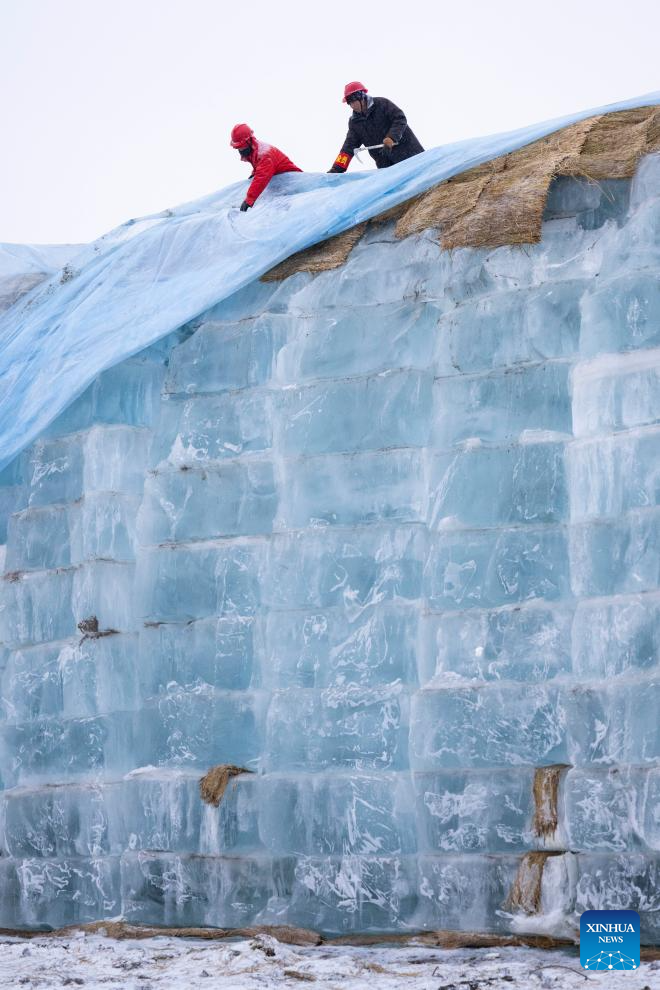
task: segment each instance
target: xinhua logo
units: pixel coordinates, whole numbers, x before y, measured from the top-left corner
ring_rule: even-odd
[[[589,970],[637,970],[640,962],[640,923],[639,914],[633,910],[607,911],[592,910],[584,912],[580,919],[580,961],[583,968]]]

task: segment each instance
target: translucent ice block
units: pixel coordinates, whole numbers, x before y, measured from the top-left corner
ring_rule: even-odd
[[[143,542],[149,544],[266,533],[271,532],[278,499],[272,465],[269,461],[254,460],[244,463],[237,461],[213,468],[159,471],[148,478],[138,524]]]
[[[411,763],[416,770],[462,767],[502,767],[529,764],[538,766],[567,762],[566,743],[567,710],[563,694],[557,687],[545,685],[510,685],[504,686],[489,685],[478,688],[460,687],[421,691],[413,698],[411,708]]]
[[[419,825],[420,843],[426,852],[448,852],[461,853],[492,852],[515,853],[533,847],[536,841],[532,831],[533,801],[533,773],[532,769],[488,771],[439,771],[414,774],[414,780],[417,798],[416,807]]]

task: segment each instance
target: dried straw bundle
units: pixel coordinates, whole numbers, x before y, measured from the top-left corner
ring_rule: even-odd
[[[533,915],[539,913],[541,906],[543,872],[547,858],[560,853],[554,852],[537,851],[526,853],[522,858],[515,878],[504,906],[506,910],[522,912],[529,915]]]
[[[205,776],[200,779],[199,783],[201,799],[208,804],[218,807],[224,794],[230,779],[238,775],[253,772],[242,767],[226,764],[221,764],[210,769]]]
[[[362,223],[338,235],[295,254],[285,260],[263,275],[261,280],[266,282],[283,280],[296,273],[305,271],[314,273],[341,267],[346,261],[353,247],[362,236],[366,228],[366,223]]]
[[[536,835],[543,838],[553,835],[557,829],[558,821],[558,801],[559,785],[562,772],[568,769],[566,765],[558,764],[535,769],[533,785],[533,792],[535,811],[533,822],[533,830]]]
[[[430,229],[439,229],[442,248],[483,247],[537,243],[541,236],[541,226],[549,185],[555,176],[585,177],[596,181],[608,178],[630,178],[643,155],[660,150],[660,108],[651,106],[596,116],[564,128],[516,151],[476,167],[443,182],[424,193],[370,221],[374,225],[396,220],[396,237],[403,238]],[[346,232],[294,255],[263,276],[266,281],[283,279],[299,271],[317,272],[341,266],[365,230],[367,224],[361,224]]]

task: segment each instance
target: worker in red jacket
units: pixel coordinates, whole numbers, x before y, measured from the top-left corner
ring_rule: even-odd
[[[232,130],[230,145],[239,151],[241,160],[253,166],[252,180],[240,209],[242,213],[252,207],[259,196],[266,187],[274,175],[287,172],[298,172],[302,171],[279,149],[257,139],[253,131],[246,123],[236,125]]]

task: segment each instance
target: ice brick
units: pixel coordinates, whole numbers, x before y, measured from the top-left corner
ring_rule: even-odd
[[[191,467],[238,456],[242,454],[263,452],[271,447],[272,421],[270,395],[265,390],[249,389],[243,392],[195,397],[182,401],[166,395],[162,406],[161,419],[152,452],[152,461],[156,465],[165,460],[178,467],[186,466]]]
[[[593,211],[599,207],[603,196],[603,191],[599,183],[587,178],[568,176],[558,176],[553,178],[549,186],[543,218],[544,222],[554,219],[575,216],[586,211]]]
[[[59,859],[72,856],[97,858],[109,854],[108,810],[115,795],[100,785],[89,785],[79,786],[51,786],[33,790],[17,789],[7,792],[3,800],[5,827],[4,849],[7,855],[15,857]]]
[[[533,770],[516,768],[507,770],[467,771],[446,771],[415,774],[416,807],[421,847],[427,852],[464,853],[515,853],[535,846],[535,838],[532,831],[533,804]]]
[[[357,617],[368,607],[382,601],[416,599],[420,597],[422,570],[426,538],[421,526],[393,526],[370,526],[352,530],[338,531],[320,529],[276,536],[270,542],[264,589],[266,604],[273,608],[319,607],[324,608],[342,605],[348,617]]]
[[[642,350],[627,354],[606,354],[575,365],[573,372],[573,418],[575,435],[580,437],[615,432],[660,423],[660,348],[650,350]]]
[[[505,931],[509,927],[503,907],[517,871],[518,859],[512,855],[508,856],[458,855],[419,855],[419,908],[413,926],[431,930],[446,929],[476,931]]]
[[[588,910],[634,910],[640,913],[642,943],[656,944],[660,928],[660,857],[625,853],[614,854],[598,853],[578,854],[578,876],[575,909],[578,913]]]
[[[579,685],[572,688],[568,700],[568,726],[570,762],[576,765],[597,764],[605,765],[620,764],[647,764],[657,762],[660,757],[660,723],[657,717],[657,708],[660,697],[660,678],[645,681],[639,680],[621,684],[616,683],[600,688]]]
[[[70,925],[78,925],[109,917],[115,917],[121,909],[119,861],[113,857],[97,858],[84,857],[48,860],[40,859],[7,860],[0,863],[1,884],[5,895],[0,902],[0,924],[5,927],[15,928],[18,921],[25,928],[45,928],[57,929]]]
[[[18,724],[5,723],[0,726],[0,770],[7,786],[44,782],[56,776],[58,780],[87,779],[110,774],[124,773],[136,766],[152,762],[157,726],[156,712],[144,710],[139,713],[131,712],[118,712],[94,717],[65,719],[54,717],[42,718]]]
[[[488,685],[476,688],[460,687],[421,691],[413,697],[411,708],[411,763],[415,770],[433,770],[437,768],[499,767],[529,765],[547,765],[566,762],[566,739],[567,711],[562,692],[556,687],[545,685],[512,685],[503,686]]]
[[[575,443],[568,448],[568,472],[571,497],[571,519],[576,522],[592,518],[621,516],[632,509],[660,505],[660,472],[657,455],[660,450],[660,432],[654,430],[633,436],[629,434]]]
[[[636,171],[631,183],[631,208],[635,209],[649,200],[657,198],[658,192],[658,183],[660,179],[660,154],[656,153],[643,156],[638,163]]]
[[[142,542],[149,544],[266,533],[271,532],[278,499],[272,465],[269,461],[254,460],[243,463],[238,461],[210,469],[174,470],[160,471],[150,476],[146,484],[139,522]]]
[[[108,493],[92,493],[73,504],[30,508],[14,515],[9,523],[9,546],[6,565],[8,570],[51,569],[70,565],[97,558],[125,561],[135,559],[135,522],[139,503],[137,497]]]
[[[381,372],[373,377],[335,381],[302,387],[293,387],[281,390],[276,408],[279,420],[278,441],[280,450],[286,454],[317,454],[346,451],[353,452],[380,448],[424,446],[428,440],[433,380],[431,375],[419,371]]]
[[[460,451],[435,455],[431,460],[428,473],[430,490],[429,503],[429,525],[435,528],[454,526],[491,526],[510,523],[546,523],[563,521],[567,516],[568,500],[564,466],[564,444],[541,443],[518,445],[498,449],[469,447]]]
[[[307,313],[338,307],[374,306],[426,299],[441,299],[446,282],[448,262],[442,255],[440,245],[428,231],[422,236],[399,241],[370,245],[368,250],[352,252],[350,263],[336,271],[326,271],[319,274],[291,297],[289,310]]]
[[[433,446],[442,449],[471,438],[494,443],[508,443],[534,431],[566,434],[571,432],[571,405],[568,379],[570,366],[566,363],[551,363],[547,362],[530,367],[515,367],[508,371],[476,376],[452,376],[439,379],[435,384],[433,422],[430,441]]]
[[[292,319],[287,316],[265,315],[256,319],[231,325],[209,321],[201,325],[191,337],[172,351],[165,387],[165,392],[186,394],[201,393],[216,393],[263,384],[268,381],[275,356],[285,340]]]
[[[268,709],[265,760],[266,770],[320,770],[332,768],[379,769],[401,769],[407,765],[408,719],[408,699],[400,685],[365,688],[358,685],[320,690],[296,689],[278,691],[273,696]]]
[[[263,727],[265,698],[253,692],[215,690],[206,686],[196,686],[191,691],[172,683],[155,704],[151,741],[152,761],[160,765],[201,767],[203,772],[219,764],[231,764],[253,768],[263,749]]]
[[[29,489],[29,505],[73,502],[91,491],[123,492],[128,494],[141,492],[148,455],[150,436],[147,430],[123,426],[96,426],[86,432],[51,440],[39,440],[23,455],[25,476]]]
[[[136,578],[138,614],[144,619],[165,622],[187,621],[214,615],[253,615],[260,601],[260,578],[262,570],[263,548],[259,543],[228,541],[215,544],[184,545],[143,550],[138,556]]]
[[[614,599],[580,602],[576,610],[573,628],[573,644],[574,670],[576,677],[597,680],[633,674],[639,671],[649,670],[657,665],[660,654],[660,600],[656,594],[643,594],[634,596],[618,596]]]
[[[84,563],[74,569],[72,582],[71,603],[77,624],[92,617],[96,618],[99,630],[129,631],[135,628],[136,624],[133,589],[135,568],[133,564],[99,559]]]
[[[259,836],[259,777],[248,774],[233,778],[217,807],[204,803],[200,795],[200,772],[158,768],[134,772],[117,785],[111,808],[109,831],[112,849],[121,851],[182,852],[215,855],[259,851],[264,849]]]
[[[660,582],[660,508],[633,511],[614,520],[577,524],[571,528],[570,541],[571,583],[575,596],[607,596],[656,590]]]
[[[0,544],[6,544],[8,528],[12,514],[18,512],[24,508],[27,498],[26,490],[21,486],[8,486],[0,484]]]
[[[9,721],[21,721],[46,715],[83,716],[139,708],[143,700],[139,691],[137,656],[137,637],[128,635],[92,637],[79,635],[78,639],[17,649],[9,654],[6,669],[1,678],[4,711]]]
[[[438,327],[436,362],[436,371],[440,376],[468,374],[556,357],[571,357],[578,349],[580,330],[580,300],[587,284],[578,279],[521,291],[495,293],[475,300],[467,300],[442,319]]]
[[[429,605],[433,609],[456,609],[476,606],[489,608],[536,599],[556,600],[569,595],[567,542],[565,533],[560,527],[530,528],[501,528],[490,531],[440,532],[433,537],[425,567],[424,584]]]
[[[72,593],[75,569],[62,570],[19,574],[11,572],[0,582],[0,640],[10,646],[64,639],[77,633],[77,624],[72,603]]]
[[[259,778],[240,778],[240,787],[251,789],[258,809],[259,834],[263,845],[273,853],[321,856],[384,856],[416,852],[416,835],[414,813],[414,795],[408,774],[353,772],[349,774],[332,772],[324,774],[269,775]]]
[[[626,178],[601,179],[597,181],[582,177],[560,176],[552,181],[548,193],[544,215],[544,222],[554,219],[575,216],[579,227],[585,230],[596,230],[609,220],[614,220],[620,228],[627,218],[630,205],[631,186],[630,179]]]
[[[433,303],[416,302],[411,300],[375,308],[361,305],[333,310],[331,315],[302,316],[297,319],[287,342],[278,353],[273,377],[278,384],[295,384],[312,379],[341,377],[408,367],[428,369],[432,358],[438,321],[444,308]]]
[[[213,617],[183,624],[158,624],[144,627],[140,633],[140,679],[146,696],[157,694],[171,682],[190,687],[206,684],[219,688],[238,690],[248,688],[252,682],[255,671],[256,634],[254,616]]]
[[[129,921],[162,926],[184,926],[241,927],[262,921],[273,924],[290,898],[293,883],[294,861],[288,858],[274,859],[267,857],[206,857],[198,855],[185,856],[165,853],[136,852],[123,854],[121,868],[124,918]]]
[[[642,826],[644,840],[648,848],[660,852],[660,768],[653,768],[648,771],[644,796],[644,812]]]
[[[655,274],[651,272],[634,272],[615,275],[604,280],[582,298],[582,329],[580,343],[580,354],[589,357],[605,353],[656,347],[660,346],[660,285]]]
[[[308,526],[321,526],[330,524],[349,525],[389,521],[423,522],[426,512],[425,469],[424,457],[418,449],[405,449],[369,453],[330,455],[286,461],[283,467],[282,495],[276,524],[278,529],[301,529]]]
[[[640,825],[643,817],[644,799],[647,772],[638,768],[614,768],[606,770],[572,768],[566,775],[563,782],[563,803],[570,848],[574,850],[630,851],[641,846]]]
[[[65,505],[50,507],[29,509],[11,516],[8,525],[8,546],[6,560],[6,569],[13,572],[34,569],[51,569],[67,566],[72,563],[71,554],[71,509]]]
[[[110,425],[152,426],[157,415],[160,403],[160,394],[165,372],[165,361],[147,360],[137,358],[124,362],[104,372],[62,413],[55,419],[44,435],[54,437],[82,431],[98,423]]]
[[[289,915],[293,923],[307,928],[313,927],[327,933],[378,932],[402,928],[417,927],[412,921],[418,899],[416,865],[413,857],[365,857],[345,855],[340,857],[298,857],[295,864],[295,878],[290,900]]]
[[[264,655],[261,678],[264,685],[270,688],[299,686],[307,688],[337,687],[350,684],[374,685],[380,683],[416,683],[415,671],[418,616],[414,605],[384,604],[370,605],[355,616],[346,614],[341,607],[269,612],[266,618],[264,636]]]
[[[423,681],[433,678],[439,687],[457,676],[479,681],[514,680],[533,682],[543,681],[571,672],[571,634],[573,613],[571,606],[551,607],[536,604],[525,607],[506,607],[495,610],[472,609],[427,616],[422,619],[425,635]]]

